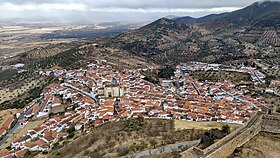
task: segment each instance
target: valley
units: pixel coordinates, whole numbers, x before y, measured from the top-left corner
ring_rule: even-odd
[[[49,40],[45,40],[41,39],[40,35],[51,33],[51,32],[59,30],[64,29],[64,27],[52,27],[40,28],[24,26],[5,26],[5,25],[0,27],[0,56],[1,58],[6,57],[14,56],[20,53],[22,53],[31,50],[35,48],[39,48],[47,46],[50,44],[64,43],[68,43],[72,41],[74,41],[74,39],[63,39]]]
[[[192,158],[205,157],[209,158],[226,157],[277,157],[279,153],[277,147],[279,134],[280,90],[280,2],[266,1],[254,3],[243,8],[223,13],[215,13],[200,17],[180,16],[165,16],[150,23],[138,21],[128,22],[121,21],[111,22],[100,22],[95,24],[33,23],[0,23],[0,157],[30,158],[35,157],[83,157],[110,158],[121,157],[126,158],[139,157],[181,157]],[[134,9],[134,10],[106,8],[106,11],[122,12],[123,16],[126,11],[154,14],[157,10]],[[87,14],[97,10],[83,7],[75,11]],[[44,3],[42,10],[49,6]]]
[[[142,23],[136,23],[128,24],[121,22],[116,22],[114,23],[104,23],[93,25],[75,25],[57,24],[45,23],[37,24],[39,23],[29,24],[4,24],[0,25],[0,59],[13,57],[21,53],[32,51],[40,51],[46,47],[52,47],[49,49],[57,49],[57,44],[70,46],[72,42],[80,42],[84,41],[85,43],[89,40],[82,40],[88,38],[95,38],[107,36],[112,36],[128,30],[136,28],[143,25]],[[49,53],[55,52],[58,50],[49,50]]]

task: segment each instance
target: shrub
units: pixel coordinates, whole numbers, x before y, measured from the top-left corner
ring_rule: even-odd
[[[228,125],[223,125],[222,128],[222,132],[227,134],[230,133],[230,126]]]
[[[214,129],[212,129],[204,133],[204,135],[202,136],[200,144],[202,145],[202,149],[206,148],[214,143],[216,139],[220,139],[224,137],[227,133],[221,132],[223,131],[216,128]],[[226,127],[224,127],[226,131],[228,127],[225,126]]]
[[[158,143],[155,139],[151,139],[153,140],[150,140],[150,145],[154,147],[155,149]]]
[[[67,131],[69,134],[75,131],[75,127],[74,126],[70,126],[67,130]]]
[[[69,139],[73,138],[75,135],[75,134],[76,133],[72,132],[66,137]]]
[[[27,157],[31,155],[32,154],[30,150],[28,150],[24,155],[24,157]]]
[[[141,116],[140,116],[136,119],[130,119],[124,122],[126,131],[132,131],[139,130],[144,124],[144,118]]]

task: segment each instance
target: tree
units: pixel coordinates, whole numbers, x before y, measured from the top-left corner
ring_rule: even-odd
[[[24,157],[28,157],[32,154],[30,150],[28,150],[24,155]]]
[[[230,126],[228,125],[223,125],[222,128],[222,132],[224,133],[228,133],[226,134],[230,133]]]
[[[53,112],[50,112],[48,115],[49,119],[50,118],[55,115]]]
[[[75,135],[75,134],[76,133],[72,132],[66,137],[69,139],[73,138]]]
[[[136,119],[130,119],[124,122],[125,126],[127,131],[132,131],[139,130],[144,124],[144,117],[142,116],[140,116]]]
[[[72,103],[72,99],[71,98],[67,98],[66,100],[66,104],[70,105]]]
[[[52,146],[52,149],[57,149],[57,148],[59,144],[57,141],[56,144],[55,142]]]
[[[168,79],[172,77],[173,76],[174,76],[175,69],[171,66],[166,66],[163,68],[159,69],[158,77],[160,78],[164,78]]]
[[[74,126],[70,126],[67,130],[67,131],[69,134],[75,131],[75,127]]]

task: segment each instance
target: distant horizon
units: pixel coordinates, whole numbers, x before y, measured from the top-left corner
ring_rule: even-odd
[[[210,15],[216,14],[231,13],[229,12],[220,12],[218,13],[211,13],[199,16],[194,17],[196,16],[173,14],[165,15],[148,20],[138,21],[127,21],[123,20],[113,21],[106,21],[92,22],[88,21],[80,22],[67,22],[59,21],[59,22],[47,20],[41,20],[43,21],[36,20],[32,20],[28,21],[23,18],[16,18],[7,20],[1,20],[0,18],[0,24],[39,24],[46,24],[69,25],[76,25],[74,24],[81,25],[99,24],[110,23],[124,23],[131,24],[142,23],[146,23],[151,22],[157,20],[161,18],[167,18],[171,19],[175,18],[186,17],[199,18],[204,17]],[[243,8],[239,8],[235,10],[232,11],[235,11]]]
[[[1,22],[1,19],[0,21],[0,25],[3,24],[3,25],[8,24],[31,24],[38,25],[42,24],[57,25],[91,25],[100,25],[108,23],[120,23],[129,24],[146,23],[152,22],[154,21],[162,18],[173,19],[184,17],[199,18],[201,18],[210,15],[216,14],[231,13],[229,12],[224,12],[220,13],[212,13],[196,17],[191,16],[187,15],[181,15],[183,16],[175,15],[168,15],[161,17],[159,17],[155,19],[143,21],[105,21],[93,23],[64,23],[48,21],[15,21],[18,20],[22,20],[20,19],[14,19],[14,21],[5,22]]]
[[[205,16],[211,14],[217,14],[227,12],[231,12],[243,8],[256,2],[261,2],[263,1],[251,0],[238,0],[234,1],[222,0],[217,1],[209,0],[205,0],[197,2],[194,2],[190,0],[178,0],[175,2],[171,2],[168,0],[133,0],[135,1],[127,0],[97,0],[93,2],[90,0],[74,0],[70,1],[66,0],[40,0],[40,4],[37,0],[2,0],[0,3],[0,23],[39,23],[62,24],[95,24],[107,22],[117,22],[119,21],[131,23],[146,22],[150,22],[163,17],[170,16],[170,15],[179,17],[188,16],[196,18]]]

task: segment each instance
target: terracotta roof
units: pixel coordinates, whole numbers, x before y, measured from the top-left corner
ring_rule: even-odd
[[[53,118],[56,122],[60,122],[61,120],[61,118],[57,116],[53,116],[55,117]]]
[[[21,150],[17,152],[16,153],[16,157],[20,158],[23,157],[28,150]]]
[[[3,156],[9,154],[10,151],[6,149],[1,149],[0,152],[0,156]]]
[[[40,139],[37,140],[33,141],[32,141],[25,144],[28,148],[33,148],[35,146],[39,146],[45,144],[46,144],[46,142]]]
[[[31,115],[32,114],[33,114],[37,112],[39,108],[39,104],[35,104],[33,107]]]
[[[48,126],[42,125],[40,126],[38,126],[32,130],[36,131],[34,132],[38,132],[46,128]]]
[[[61,104],[61,102],[58,98],[54,98],[54,101],[53,99],[52,104]]]
[[[58,135],[61,137],[65,137],[69,134],[66,132],[60,132]]]
[[[94,123],[95,126],[98,125],[102,124],[104,122],[101,120],[95,120]]]
[[[8,119],[2,126],[2,128],[7,129],[9,128],[14,120],[14,117],[12,116],[9,118]]]

